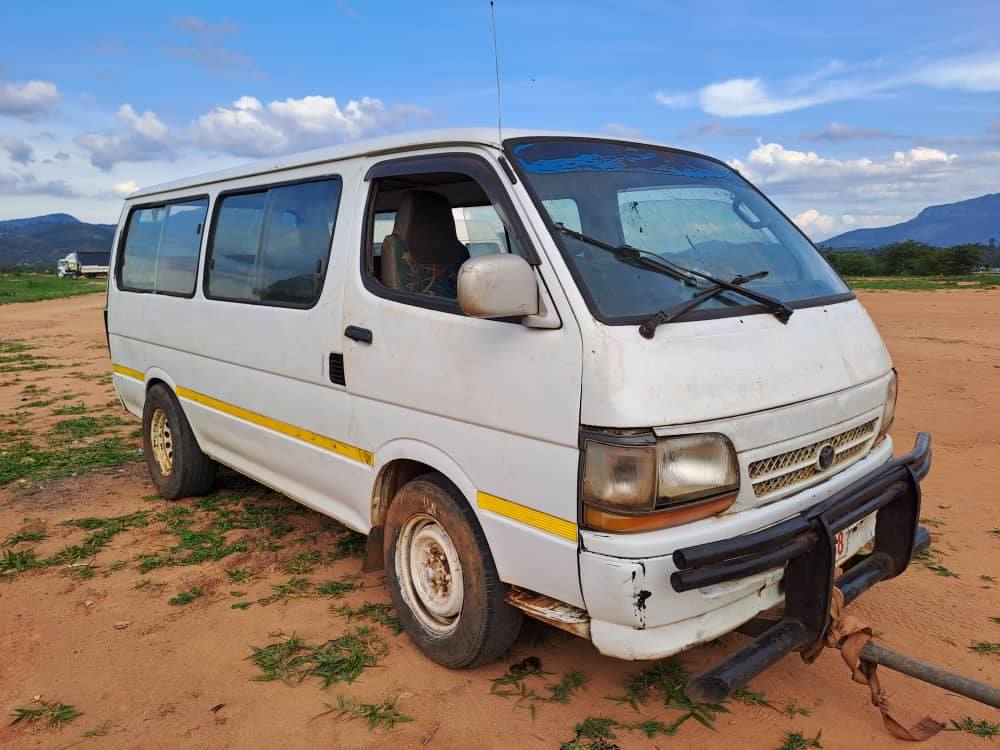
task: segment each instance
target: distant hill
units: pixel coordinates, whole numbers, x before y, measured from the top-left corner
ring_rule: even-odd
[[[940,247],[946,247],[969,243],[987,244],[991,238],[1000,241],[1000,192],[954,203],[927,207],[911,220],[887,227],[852,230],[818,243],[827,249],[870,249],[905,240],[913,240]]]
[[[68,214],[58,213],[35,217],[0,221],[0,267],[23,266],[53,268],[58,260],[73,251],[107,251],[111,249],[115,229],[115,225],[85,223]]]

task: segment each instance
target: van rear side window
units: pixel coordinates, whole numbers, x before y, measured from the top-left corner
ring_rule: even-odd
[[[209,200],[203,198],[157,206],[134,209],[129,217],[118,275],[118,285],[121,290],[190,296],[194,293],[200,253],[201,238]]]
[[[214,228],[211,236],[205,290],[206,297],[230,301],[301,307],[312,306],[318,298],[323,284],[341,192],[341,180],[334,178],[281,186],[223,196],[216,211]]]

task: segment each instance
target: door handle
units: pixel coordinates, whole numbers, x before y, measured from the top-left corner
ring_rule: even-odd
[[[350,339],[361,343],[370,344],[372,343],[373,337],[372,331],[369,329],[352,325],[349,325],[345,330],[345,336]]]

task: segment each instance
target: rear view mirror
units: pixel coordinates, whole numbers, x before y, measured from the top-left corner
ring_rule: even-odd
[[[514,317],[538,314],[539,307],[537,282],[534,271],[525,259],[518,255],[504,253],[485,255],[469,259],[462,264],[458,274],[458,301],[463,312],[471,317],[482,318]]]

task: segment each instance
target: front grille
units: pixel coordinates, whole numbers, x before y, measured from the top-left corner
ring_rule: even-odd
[[[837,472],[867,453],[875,437],[878,419],[873,419],[847,431],[786,452],[752,462],[749,467],[749,473],[756,498],[768,497],[788,488],[808,482],[813,482]],[[829,443],[836,450],[832,463],[825,471],[819,467],[817,462],[821,448]]]

